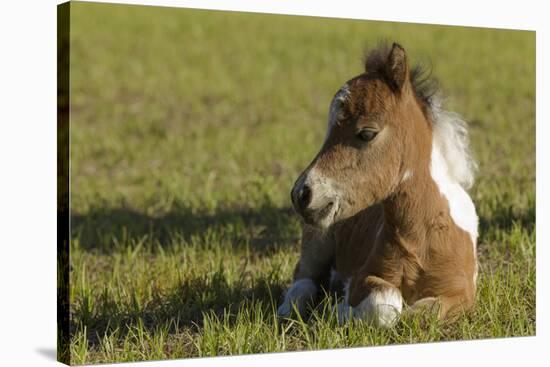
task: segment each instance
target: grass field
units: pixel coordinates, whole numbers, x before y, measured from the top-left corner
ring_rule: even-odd
[[[71,239],[70,243],[71,359],[76,364],[395,344],[535,335],[535,33],[527,32],[283,16],[73,3],[71,26]],[[317,152],[324,135],[329,102],[342,83],[361,72],[364,50],[384,38],[402,43],[413,60],[431,63],[452,108],[469,120],[472,145],[480,167],[477,182],[471,191],[480,219],[480,275],[475,309],[452,325],[410,317],[402,319],[393,329],[381,330],[359,321],[338,327],[327,299],[309,319],[278,322],[274,312],[288,284],[298,255],[299,223],[290,206],[289,192],[296,177]]]

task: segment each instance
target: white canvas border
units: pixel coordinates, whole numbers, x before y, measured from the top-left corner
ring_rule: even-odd
[[[59,365],[55,360],[56,324],[56,115],[56,1],[13,2],[4,2],[0,14],[1,37],[0,80],[1,99],[0,118],[0,152],[2,172],[0,206],[2,225],[0,265],[1,278],[0,315],[0,359],[5,366]],[[464,342],[455,342],[270,354],[120,364],[126,366],[232,366],[339,365],[343,364],[448,366],[481,365],[541,365],[548,344],[548,319],[542,311],[548,309],[548,271],[544,270],[543,263],[548,263],[547,251],[544,247],[549,238],[546,216],[550,196],[542,189],[549,187],[547,158],[550,153],[545,141],[548,136],[548,97],[544,92],[549,85],[549,73],[542,70],[548,55],[548,22],[543,18],[547,11],[544,2],[529,1],[515,2],[493,1],[404,1],[370,2],[341,0],[337,1],[203,1],[122,1],[117,2],[123,3],[320,16],[536,30],[537,36],[537,223],[537,336]]]

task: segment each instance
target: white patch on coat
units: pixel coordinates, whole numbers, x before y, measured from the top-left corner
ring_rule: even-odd
[[[441,153],[437,144],[434,144],[432,152],[431,163],[431,175],[438,187],[440,192],[447,200],[449,204],[451,216],[455,224],[470,234],[471,238],[474,243],[478,235],[477,229],[478,223],[478,219],[474,205],[470,197],[464,189],[448,175],[447,170],[448,165]]]
[[[348,297],[349,289],[346,293],[345,300],[338,305],[337,312],[338,322],[341,324],[347,321],[350,317],[372,321],[378,326],[387,328],[394,325],[402,311],[403,307],[403,301],[402,296],[399,290],[395,288],[384,288],[386,289],[372,291],[360,304],[355,307],[351,307],[348,303]]]
[[[304,314],[308,302],[311,301],[317,292],[317,287],[311,279],[307,278],[303,278],[295,281],[291,287],[287,291],[283,303],[278,308],[278,315],[282,317],[289,317],[293,308],[293,304],[295,304],[297,309],[300,314]]]
[[[475,259],[474,284],[476,280],[478,271],[476,242],[478,237],[478,218],[474,204],[466,191],[473,184],[476,165],[470,154],[468,146],[468,136],[465,122],[456,114],[441,109],[440,102],[436,102],[432,110],[434,121],[434,127],[430,170],[432,178],[438,186],[439,190],[449,203],[450,213],[454,223],[465,231],[469,233],[473,246]]]

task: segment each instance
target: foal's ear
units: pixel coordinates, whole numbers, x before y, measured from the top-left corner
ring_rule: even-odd
[[[396,92],[400,92],[407,79],[409,78],[409,73],[407,60],[406,53],[402,46],[394,42],[386,63],[385,73],[388,80],[391,86]]]

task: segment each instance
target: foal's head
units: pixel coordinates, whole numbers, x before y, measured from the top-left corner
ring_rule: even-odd
[[[297,180],[291,193],[294,206],[307,223],[323,228],[354,215],[363,209],[390,196],[413,175],[429,169],[431,145],[431,125],[427,118],[426,94],[419,93],[415,71],[410,72],[404,48],[394,43],[391,49],[380,48],[371,52],[366,61],[366,72],[348,81],[335,95],[330,106],[328,132],[321,150]]]

